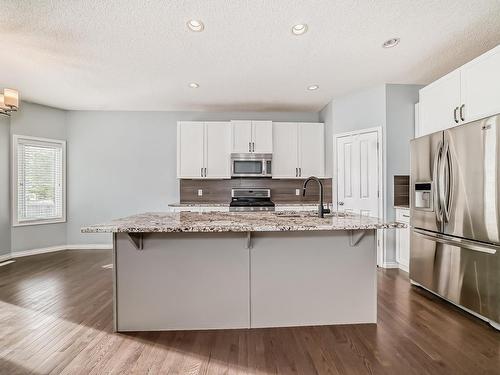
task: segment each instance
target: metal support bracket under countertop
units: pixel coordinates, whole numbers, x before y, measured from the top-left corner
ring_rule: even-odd
[[[351,247],[354,247],[358,245],[361,240],[362,240],[366,233],[366,230],[349,230],[349,243]]]
[[[143,250],[143,233],[127,233],[128,238],[137,250]]]
[[[252,241],[251,232],[247,232],[246,240],[246,244],[245,248],[247,249],[251,249],[253,245],[252,246]]]

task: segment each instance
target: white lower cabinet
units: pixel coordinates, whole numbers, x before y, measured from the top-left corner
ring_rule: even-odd
[[[398,208],[396,210],[396,221],[407,224],[409,226],[406,228],[400,228],[396,230],[396,260],[399,266],[399,268],[407,272],[409,271],[410,247],[410,234],[409,221],[410,217],[409,210],[410,209]]]

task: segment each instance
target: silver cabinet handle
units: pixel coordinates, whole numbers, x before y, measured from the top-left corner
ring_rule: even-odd
[[[407,218],[411,217],[410,216],[406,214],[402,214],[403,217]]]
[[[461,121],[465,121],[464,115],[463,112],[465,105],[466,104],[462,104],[460,107],[460,117]]]
[[[338,205],[343,206],[344,204],[344,202],[343,201],[339,201],[338,204]]]
[[[200,176],[203,177],[203,166],[200,171]]]
[[[453,114],[454,112],[454,119],[455,123],[459,124],[457,123],[459,123],[457,116],[457,112],[459,108],[460,107],[455,107]]]
[[[454,246],[470,250],[477,251],[490,254],[495,254],[500,247],[495,245],[479,243],[472,241],[463,239],[455,238],[450,236],[439,234],[429,234],[422,230],[417,229],[413,229],[413,233],[418,236],[433,241],[447,245]]]
[[[301,167],[299,167],[299,177],[301,177],[302,176]]]
[[[256,151],[255,150],[255,144],[256,143],[252,142],[252,152]]]
[[[249,152],[251,152],[251,142],[248,143],[249,147]]]
[[[204,176],[207,177],[207,168],[204,168]]]
[[[295,168],[296,172],[296,177],[298,177],[298,168]]]

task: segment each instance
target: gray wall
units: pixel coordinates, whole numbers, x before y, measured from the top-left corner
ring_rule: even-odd
[[[62,110],[35,104],[23,102],[19,111],[11,116],[10,134],[41,137],[63,140],[67,140],[66,131],[66,112]],[[66,244],[66,223],[60,223],[56,224],[51,224],[33,225],[21,227],[12,227],[11,234],[11,248],[13,252],[18,251],[42,248]],[[68,143],[68,148],[71,147]]]
[[[325,123],[330,123],[332,134],[337,134],[374,127],[382,127],[386,154],[386,183],[385,200],[386,218],[390,220],[395,219],[395,211],[393,207],[393,176],[397,174],[409,174],[410,167],[409,162],[409,140],[414,136],[414,105],[418,100],[418,90],[423,86],[415,85],[401,85],[386,84],[362,90],[344,97],[335,99],[321,111],[320,116],[324,118]],[[395,250],[395,231],[386,231],[386,246],[385,262],[394,262],[396,257]],[[327,163],[331,162],[333,155],[327,153]],[[331,121],[328,119],[331,110]]]
[[[0,257],[10,254],[11,248],[10,207],[9,190],[10,192],[9,173],[9,154],[10,156],[9,148],[10,130],[9,132],[10,123],[9,118],[1,116],[0,119]]]
[[[410,159],[409,142],[414,136],[414,105],[419,101],[418,90],[424,86],[418,85],[386,84],[386,128],[385,132],[386,142],[386,216],[388,220],[395,220],[394,197],[394,175],[410,175]],[[390,231],[386,231],[387,255],[387,261],[396,261],[396,256],[395,250],[396,244],[395,230]]]
[[[332,101],[332,119],[334,126],[334,133],[337,134],[351,131],[380,126],[385,127],[386,117],[386,107],[385,84],[363,90]]]
[[[67,118],[67,129],[70,142],[68,149],[68,217],[67,238],[68,244],[110,243],[110,235],[81,234],[80,229],[83,225],[103,222],[115,218],[136,213],[150,211],[163,211],[167,209],[168,204],[179,200],[178,183],[176,176],[176,124],[178,120],[196,120],[267,119],[277,121],[319,121],[319,113],[239,113],[183,112],[117,112],[95,111],[69,111]]]

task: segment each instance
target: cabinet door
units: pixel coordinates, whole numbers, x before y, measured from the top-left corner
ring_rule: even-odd
[[[273,149],[273,143],[272,121],[252,121],[252,141],[254,144],[253,152],[258,153],[272,153]]]
[[[454,109],[460,106],[460,71],[456,70],[434,82],[420,90],[419,110],[420,118],[419,134],[416,135],[417,137],[450,128],[457,125],[454,118]]]
[[[500,45],[494,49],[479,57],[461,68],[461,90],[463,109],[464,122],[468,122],[472,121],[500,113],[500,102],[499,98],[500,78]]]
[[[252,121],[231,121],[232,135],[232,152],[237,153],[246,153],[251,152],[252,132]]]
[[[231,122],[205,122],[205,159],[206,177],[211,178],[230,178],[230,164],[231,142]]]
[[[177,131],[177,178],[202,178],[202,169],[204,166],[204,122],[192,122],[186,121],[184,122],[178,122]]]
[[[298,125],[299,133],[299,177],[306,178],[311,176],[322,177],[324,176],[324,166],[325,162],[324,147],[324,127],[323,123],[301,123]]]
[[[273,136],[273,144],[272,177],[275,178],[296,178],[298,169],[298,127],[297,123],[283,122],[276,122],[272,124]]]
[[[408,272],[409,270],[409,261],[410,253],[409,255],[410,247],[410,228],[402,228],[398,229],[397,238],[397,243],[398,261],[400,268]]]

